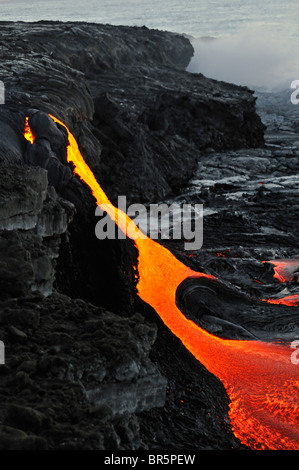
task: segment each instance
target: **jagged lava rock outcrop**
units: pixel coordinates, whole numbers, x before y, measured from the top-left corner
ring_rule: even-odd
[[[119,27],[79,23],[40,22],[28,25],[21,23],[2,23],[0,43],[3,49],[3,56],[0,67],[0,75],[5,83],[7,102],[21,103],[52,113],[68,124],[71,124],[85,157],[108,194],[114,200],[121,194],[136,202],[152,202],[174,192],[188,181],[194,172],[202,150],[208,148],[219,149],[262,146],[264,128],[255,111],[255,99],[251,91],[246,88],[208,79],[202,75],[188,73],[184,70],[193,55],[193,49],[188,39],[180,35],[141,28]]]

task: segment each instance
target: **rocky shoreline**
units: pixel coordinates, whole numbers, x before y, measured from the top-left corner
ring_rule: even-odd
[[[270,148],[264,137],[266,123],[270,134],[269,117],[262,120],[256,110],[256,98],[251,90],[185,72],[194,50],[187,38],[175,34],[138,28],[78,23],[41,22],[30,24],[1,22],[1,47],[0,78],[6,86],[6,103],[0,107],[0,238],[1,250],[0,273],[0,338],[6,345],[6,364],[0,366],[0,449],[52,450],[241,449],[245,448],[233,434],[228,419],[228,398],[220,381],[197,362],[163,324],[156,313],[137,297],[138,254],[132,240],[97,240],[95,236],[95,202],[88,187],[74,175],[65,180],[41,167],[25,162],[29,144],[23,137],[25,117],[37,111],[54,115],[66,124],[75,137],[83,156],[112,202],[120,195],[126,195],[129,203],[171,201],[201,202],[210,211],[205,228],[204,250],[190,257],[171,241],[167,247],[196,269],[222,277],[224,281],[256,296],[279,288],[273,284],[273,271],[263,272],[259,257],[279,254],[285,242],[284,255],[296,255],[296,204],[292,205],[295,196],[298,146],[281,155],[281,147]],[[252,240],[268,199],[277,198],[276,218],[269,215],[263,225],[274,228],[260,236],[257,249]],[[44,156],[49,145],[56,156],[63,160],[64,144],[55,147],[53,134],[46,125],[40,135],[38,151]],[[245,317],[232,319],[242,327],[269,334],[268,321],[248,323]],[[290,333],[288,316],[281,324],[272,323],[272,334]],[[258,275],[267,277],[268,288],[257,286],[253,281]],[[277,177],[260,191],[258,178]],[[275,233],[277,220],[286,227],[284,234]],[[202,326],[209,330],[216,323],[205,317]],[[283,310],[269,307],[279,322]],[[231,250],[229,257],[219,257],[214,253]],[[284,213],[286,203],[291,210],[290,223]],[[287,132],[288,139],[295,136],[296,128]],[[66,163],[61,166],[63,174],[69,167]]]

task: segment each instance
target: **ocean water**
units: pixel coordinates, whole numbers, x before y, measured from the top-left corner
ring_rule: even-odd
[[[285,88],[294,80],[299,79],[299,55],[298,51],[299,31],[298,25],[299,15],[298,0],[184,0],[149,0],[8,0],[0,0],[0,21],[35,21],[42,20],[85,21],[118,25],[141,26],[185,34],[191,37],[195,50],[194,57],[189,67],[190,72],[200,72],[210,77],[253,87],[266,89]]]

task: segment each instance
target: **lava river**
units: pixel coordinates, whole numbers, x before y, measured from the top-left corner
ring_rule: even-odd
[[[234,434],[245,444],[253,449],[281,449],[286,450],[299,449],[299,365],[294,365],[291,361],[292,350],[286,345],[244,340],[225,340],[210,334],[185,317],[176,305],[175,297],[177,288],[183,280],[189,277],[212,277],[205,274],[193,271],[175,258],[168,250],[149,238],[144,236],[127,215],[114,207],[110,202],[83,158],[72,135],[69,131],[68,159],[75,165],[75,172],[90,187],[98,205],[109,214],[121,230],[134,240],[139,251],[139,276],[138,291],[140,298],[153,307],[165,324],[182,342],[201,364],[221,380],[230,399],[229,416]],[[51,116],[57,122],[63,125],[59,120]]]

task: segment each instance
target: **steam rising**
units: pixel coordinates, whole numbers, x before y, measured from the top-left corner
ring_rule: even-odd
[[[299,55],[296,49],[296,41],[278,37],[274,33],[262,31],[258,29],[250,29],[239,35],[223,38],[190,38],[195,50],[194,56],[187,70],[194,73],[202,73],[208,77],[250,87],[254,89],[263,89],[267,91],[277,91],[289,88],[292,81],[299,78]]]

